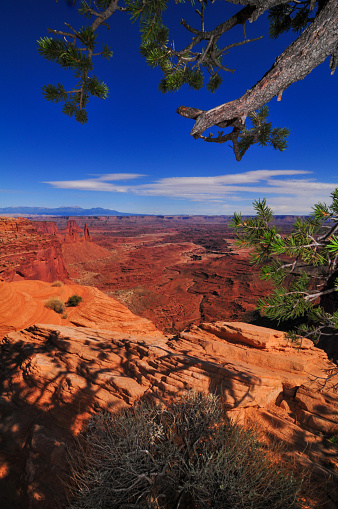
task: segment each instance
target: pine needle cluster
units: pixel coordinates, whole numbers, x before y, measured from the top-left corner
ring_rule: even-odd
[[[268,206],[265,199],[256,201],[253,205],[257,216],[247,218],[238,213],[234,214],[231,225],[236,230],[238,246],[253,247],[251,262],[261,266],[261,279],[271,280],[276,288],[271,295],[257,301],[257,309],[264,315],[279,322],[303,318],[304,322],[298,329],[299,334],[318,339],[325,329],[338,329],[338,304],[335,304],[335,293],[338,289],[338,272],[337,268],[338,256],[338,188],[331,194],[332,202],[330,206],[320,203],[313,206],[311,216],[296,219],[291,234],[284,234],[275,226],[273,212]],[[330,313],[326,308],[325,299],[330,301]]]
[[[267,121],[269,110],[268,106],[264,105],[257,112],[253,112],[248,118],[252,125],[251,129],[245,126],[241,132],[238,144],[239,153],[241,158],[252,145],[256,143],[261,146],[270,146],[274,149],[282,152],[287,149],[287,138],[290,133],[289,129],[284,127],[285,128],[272,127],[272,123]]]
[[[302,32],[306,27],[315,17],[316,12],[321,10],[327,2],[327,0],[320,0],[317,2],[313,2],[310,0],[303,0],[305,1],[290,2],[274,6],[269,11],[268,20],[269,18],[269,34],[271,38],[277,38],[283,33],[291,30],[296,33]]]
[[[59,83],[55,85],[49,84],[42,87],[42,93],[46,100],[56,103],[63,102],[63,113],[69,116],[73,116],[81,123],[86,123],[88,119],[86,107],[91,96],[104,99],[108,96],[108,86],[93,73],[93,56],[100,56],[110,60],[112,52],[108,44],[101,45],[100,49],[96,49],[97,45],[95,27],[88,25],[75,29],[65,22],[69,31],[49,29],[51,36],[42,38],[37,41],[39,53],[48,60],[57,63],[63,69],[72,71],[76,82],[72,90],[66,90],[63,84]],[[92,17],[91,3],[83,0],[80,7],[79,13],[87,17]],[[97,8],[103,8],[110,3],[106,0],[96,1]]]

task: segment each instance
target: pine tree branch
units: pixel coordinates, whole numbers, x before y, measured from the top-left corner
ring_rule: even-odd
[[[336,224],[331,227],[328,232],[323,235],[318,237],[317,240],[319,241],[328,239],[328,238],[338,230],[338,222],[336,222]]]
[[[91,27],[94,31],[102,24],[113,15],[116,10],[120,10],[118,4],[119,0],[112,0],[107,8],[107,9],[98,15],[92,24]]]
[[[64,32],[64,31],[52,29],[49,28],[47,29],[48,33],[51,33],[59,35],[63,35],[65,37],[70,37],[74,39],[77,37],[73,34],[75,33]]]
[[[330,294],[337,291],[337,288],[333,288],[320,292],[313,294],[309,294],[306,298],[305,296],[305,301],[313,301],[320,297],[324,295]]]
[[[230,126],[238,119],[242,121],[252,112],[267,103],[274,97],[279,95],[293,83],[302,79],[329,56],[336,51],[338,38],[338,0],[329,0],[314,20],[304,31],[277,59],[273,66],[253,88],[249,90],[240,98],[216,107],[199,115],[191,132],[193,138],[199,138],[206,129],[216,125],[224,124]],[[188,118],[187,113],[190,108],[181,107],[176,110],[179,114]],[[272,3],[277,4],[282,2],[260,2],[253,1],[255,5]],[[244,3],[240,0],[231,3]]]
[[[230,18],[224,22],[220,24],[212,30],[207,32],[192,28],[185,20],[181,20],[181,24],[190,32],[196,35],[187,46],[183,49],[179,51],[173,51],[173,54],[178,57],[185,54],[189,52],[197,45],[203,41],[213,39],[215,44],[222,35],[233,28],[239,24],[243,25],[250,17],[256,8],[251,6],[247,6]]]

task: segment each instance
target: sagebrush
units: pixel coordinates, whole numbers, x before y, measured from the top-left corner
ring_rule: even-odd
[[[300,507],[298,500],[300,484],[291,473],[271,463],[256,435],[233,424],[225,417],[219,399],[215,396],[189,393],[167,407],[150,405],[143,403],[115,414],[105,413],[93,416],[90,421],[86,433],[79,441],[77,451],[70,456],[72,471],[70,489],[73,499],[68,509],[121,509],[125,508],[154,509],[194,508],[227,509],[295,509]]]
[[[61,314],[64,312],[65,308],[65,303],[60,299],[56,297],[52,297],[45,303],[45,307],[53,310],[57,313]]]

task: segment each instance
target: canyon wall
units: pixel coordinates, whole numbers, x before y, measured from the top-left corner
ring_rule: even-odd
[[[80,250],[80,246],[91,243],[92,239],[87,224],[82,230],[75,221],[69,220],[64,230],[60,232],[55,223],[47,221],[32,222],[23,218],[12,219],[8,218],[0,218],[0,278],[6,281],[12,281],[24,279],[46,281],[51,282],[57,280],[67,280],[69,276],[63,259],[63,247],[65,243],[76,246],[73,251]],[[87,251],[91,252],[89,247]]]
[[[9,281],[24,279],[38,279],[49,281],[68,278],[68,274],[63,261],[62,254],[62,240],[58,233],[57,228],[52,223],[48,223],[44,226],[33,223],[25,219],[20,218],[16,219],[6,219],[0,218],[0,278]]]

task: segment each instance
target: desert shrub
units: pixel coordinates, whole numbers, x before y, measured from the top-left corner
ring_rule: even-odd
[[[63,282],[62,282],[58,280],[57,280],[53,282],[52,281],[51,286],[55,287],[59,287],[63,286]]]
[[[212,395],[189,393],[179,400],[165,408],[161,406],[152,406],[142,403],[116,414],[105,413],[93,416],[90,421],[86,433],[79,442],[76,452],[71,454],[70,461],[72,470],[70,492],[74,498],[68,509],[120,509],[127,508],[150,509],[199,508],[220,509],[295,509],[301,506],[297,500],[301,485],[292,475],[271,462],[254,433],[245,431],[225,418],[218,398]]]
[[[334,436],[330,438],[329,441],[338,448],[338,436]]]
[[[65,309],[65,305],[63,301],[56,297],[52,297],[45,303],[45,307],[51,309],[60,314],[62,314],[63,313]]]
[[[82,301],[82,297],[76,294],[75,294],[71,296],[66,303],[66,306],[69,307],[75,307]]]

